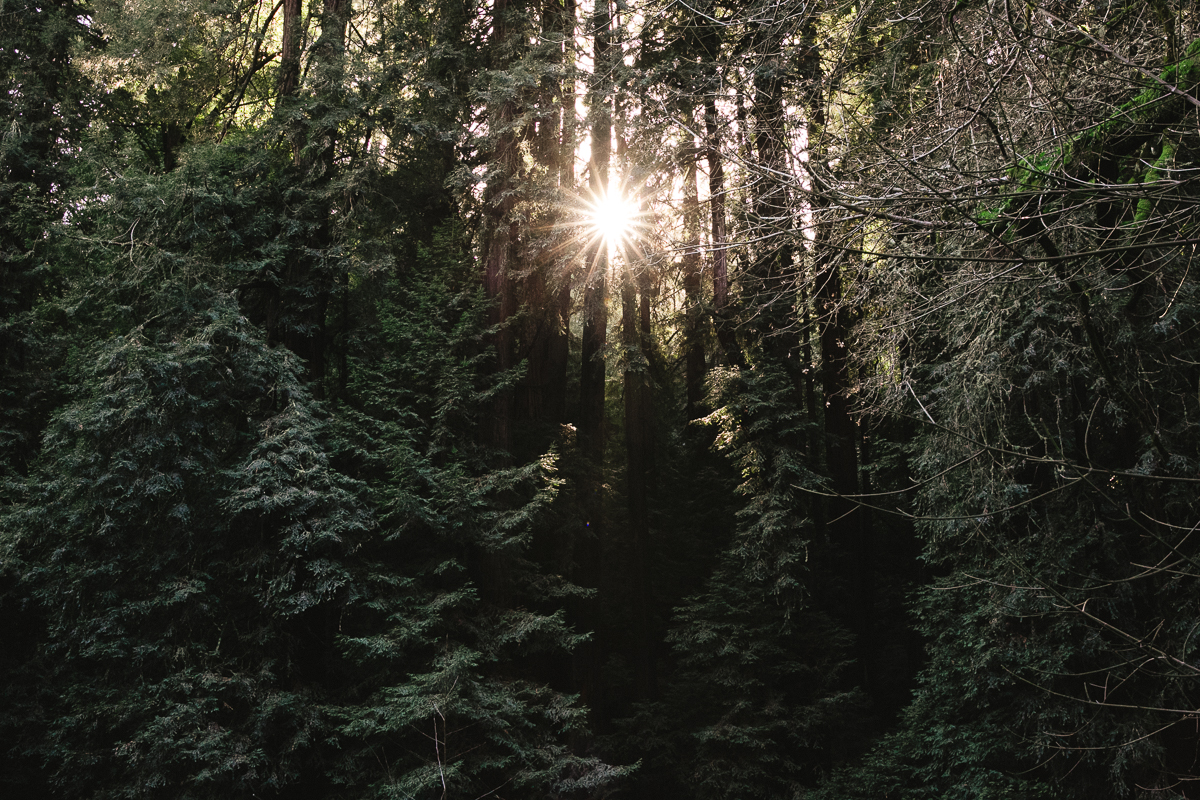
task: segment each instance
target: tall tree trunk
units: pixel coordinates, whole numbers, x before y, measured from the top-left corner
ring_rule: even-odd
[[[646,491],[652,496],[657,490],[658,480],[655,453],[655,422],[653,398],[653,387],[664,382],[663,364],[654,342],[651,323],[651,306],[654,301],[654,284],[647,264],[643,264],[641,269],[636,271],[636,279],[639,296],[639,320],[638,333],[640,353],[645,365],[645,401],[642,406],[642,439],[646,444],[644,454]]]
[[[483,282],[486,295],[490,301],[488,322],[493,331],[488,342],[495,352],[495,372],[502,375],[512,369],[516,361],[514,329],[512,318],[517,309],[517,281],[514,274],[519,270],[519,244],[520,224],[514,213],[521,192],[522,140],[529,138],[532,131],[516,123],[523,110],[519,97],[508,96],[490,111],[489,125],[496,138],[489,162],[489,179],[485,194],[484,269]],[[511,559],[507,552],[481,547],[476,556],[480,570],[478,578],[482,597],[494,606],[509,607],[512,598]],[[520,31],[513,30],[510,21],[514,0],[496,0],[492,8],[491,68],[498,71],[510,69],[522,55]],[[494,395],[487,434],[490,444],[507,457],[512,448],[512,425],[515,401],[513,388],[505,387]],[[533,286],[534,293],[540,292],[541,286]]]
[[[857,492],[856,427],[850,414],[849,387],[850,382],[848,341],[849,329],[849,312],[843,301],[839,258],[828,250],[828,234],[813,243],[818,250],[818,269],[816,279],[816,297],[822,365],[821,376],[825,405],[824,424],[829,475],[836,491],[847,496]]]
[[[588,588],[599,588],[601,575],[602,535],[601,469],[605,450],[604,424],[605,372],[604,350],[607,330],[607,293],[608,243],[601,238],[585,255],[584,320],[581,348],[580,409],[578,431],[581,451],[589,472],[583,492],[583,509],[588,529],[580,539],[577,583]],[[608,0],[598,0],[594,15],[594,71],[590,88],[591,124],[589,182],[592,195],[599,198],[607,190],[612,137],[608,74],[611,19]],[[602,729],[607,722],[600,682],[601,646],[594,638],[579,649],[576,662],[577,684],[584,699],[594,714],[597,728]],[[582,629],[595,632],[599,627],[598,598],[582,603],[579,624]]]
[[[332,201],[327,192],[333,177],[338,132],[336,124],[312,124],[301,120],[290,128],[294,160],[312,196],[304,220],[311,233],[290,253],[278,286],[269,296],[266,310],[268,335],[272,340],[281,342],[301,359],[305,367],[304,377],[317,397],[323,397],[327,340],[326,316],[338,274],[313,254],[327,251],[332,246]],[[312,49],[315,104],[307,119],[325,119],[324,109],[341,102],[346,34],[350,11],[350,0],[324,0],[321,21],[322,34]],[[300,0],[284,0],[284,37],[278,101],[281,105],[298,92],[302,5]]]
[[[561,130],[560,153],[558,160],[560,191],[575,192],[575,180],[576,130],[576,85],[574,75],[574,44],[576,32],[576,0],[563,0],[562,21],[564,79],[559,84],[561,115]],[[553,418],[557,421],[567,421],[567,374],[570,355],[569,337],[572,296],[575,270],[567,270],[565,274],[557,275],[551,285],[556,286],[555,303],[559,335],[554,338],[550,358],[551,380],[562,389],[553,401]]]
[[[728,361],[737,364],[740,360],[729,311],[728,247],[724,169],[721,152],[720,127],[715,95],[709,91],[704,97],[705,151],[709,174],[708,178],[709,200],[711,211],[711,233],[713,304],[718,340]]]
[[[684,192],[683,196],[685,233],[685,250],[681,265],[686,304],[684,341],[685,355],[686,412],[688,420],[700,417],[703,403],[706,363],[704,343],[700,262],[699,206],[696,163],[698,153],[694,147],[690,146],[685,148],[681,156],[684,162]]]
[[[860,437],[858,427],[851,414],[849,339],[852,313],[843,299],[842,268],[845,253],[833,242],[835,221],[827,219],[820,223],[813,243],[815,280],[814,311],[821,361],[820,376],[823,411],[825,472],[832,495],[826,503],[827,532],[836,554],[837,570],[844,578],[842,592],[831,600],[841,611],[841,616],[855,635],[854,652],[862,687],[872,693],[871,663],[874,559],[869,543],[864,512],[851,499],[859,493],[857,448]],[[829,213],[828,209],[817,208],[817,214]]]
[[[543,246],[525,284],[524,300],[528,309],[522,332],[522,348],[527,364],[521,388],[524,399],[516,413],[534,422],[565,422],[567,362],[569,356],[568,319],[563,313],[563,289],[567,292],[567,314],[569,314],[569,280],[555,273],[557,248]],[[563,98],[564,81],[561,71],[567,56],[567,10],[563,0],[545,0],[542,10],[542,37],[549,44],[548,72],[541,80],[537,125],[536,148],[540,162],[546,167],[548,180],[560,184],[564,174],[563,158],[573,159],[573,151],[566,151],[564,147],[567,118]],[[543,229],[556,230],[560,213],[551,209],[544,221]]]
[[[823,400],[826,473],[835,496],[828,501],[826,512],[830,539],[835,545],[845,583],[845,595],[836,600],[849,627],[855,634],[855,656],[863,689],[872,692],[872,626],[874,599],[874,566],[865,513],[850,499],[860,492],[857,447],[862,436],[851,414],[850,333],[852,314],[844,299],[842,267],[848,257],[835,240],[837,222],[820,217],[834,211],[818,200],[811,209],[819,221],[816,235],[812,243],[814,283],[813,303],[821,361],[820,377]],[[810,18],[804,28],[804,38],[799,47],[799,88],[807,121],[810,163],[818,163],[826,157],[820,144],[825,118],[823,79],[815,20]]]
[[[510,196],[497,201],[490,211],[492,222],[486,252],[484,282],[485,291],[492,304],[489,310],[489,324],[495,329],[490,342],[495,349],[496,371],[501,374],[512,368],[514,361],[512,329],[508,321],[516,309],[510,272],[519,225],[510,219],[514,199]],[[513,408],[513,394],[511,388],[498,391],[493,401],[490,436],[490,443],[504,451],[511,449],[511,424]],[[515,141],[500,141],[496,158],[500,159],[516,154]]]
[[[779,356],[792,371],[799,372],[798,366],[789,360],[796,339],[792,317],[794,302],[793,248],[791,244],[791,205],[787,186],[776,177],[786,173],[787,148],[782,65],[775,60],[780,57],[772,55],[755,75],[753,114],[755,133],[754,139],[757,161],[764,173],[753,199],[753,212],[758,229],[754,235],[761,240],[751,274],[757,328],[763,340],[763,349]]]
[[[300,50],[302,34],[302,0],[282,0],[283,13],[281,58],[278,76],[277,103],[281,103],[287,98],[293,97],[298,90],[300,71]]]
[[[515,124],[519,110],[515,99],[506,97],[492,113],[490,123],[497,136],[489,167],[491,174],[487,189],[484,288],[490,302],[489,323],[495,330],[490,343],[495,350],[497,372],[510,370],[514,362],[514,343],[509,319],[516,310],[512,275],[519,226],[512,213],[518,200],[516,183],[521,160],[518,135]],[[511,425],[514,396],[509,388],[497,393],[493,402],[490,437],[492,445],[506,451],[511,448]],[[493,7],[492,38],[491,47],[494,54],[507,53],[515,36],[508,23],[511,0],[497,0]],[[511,56],[498,56],[493,59],[492,68],[499,70],[510,66]]]
[[[648,573],[649,548],[648,487],[650,468],[648,456],[651,446],[649,439],[649,370],[639,329],[639,313],[636,289],[631,269],[627,264],[621,283],[622,311],[622,343],[624,347],[624,414],[625,424],[628,526],[633,552],[633,604],[635,681],[638,698],[655,699],[655,668],[654,649],[651,636]]]
[[[605,366],[603,358],[607,327],[607,304],[608,243],[600,238],[586,255],[584,298],[584,322],[582,348],[580,420],[579,435],[585,455],[598,464],[602,461],[604,449],[603,432],[605,385]],[[596,5],[594,20],[595,32],[594,57],[595,69],[591,89],[591,158],[589,168],[589,186],[593,197],[602,197],[607,190],[612,143],[610,102],[607,72],[610,44],[608,0],[600,0]]]

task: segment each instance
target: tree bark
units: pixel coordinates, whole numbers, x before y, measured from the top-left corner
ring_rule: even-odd
[[[608,243],[600,238],[585,256],[584,322],[582,348],[580,420],[579,435],[584,454],[597,464],[602,461],[604,449],[603,432],[605,388],[605,366],[603,358],[607,326],[607,304]],[[607,0],[596,2],[594,52],[595,74],[592,79],[591,96],[591,158],[589,168],[589,186],[593,197],[603,196],[608,187],[609,164],[612,145],[610,99],[606,73],[610,47],[610,16]]]
[[[293,97],[298,90],[300,70],[300,47],[302,35],[301,17],[302,13],[302,0],[282,0],[283,25],[280,68],[278,74],[277,103],[283,102],[285,98]]]
[[[713,304],[718,340],[727,360],[732,363],[740,363],[740,358],[730,316],[728,269],[728,245],[723,161],[721,151],[719,120],[714,93],[706,93],[704,99],[704,117],[706,138],[705,149],[709,173],[708,184],[711,215],[711,235]]]
[[[648,456],[650,449],[648,365],[639,328],[639,312],[634,278],[628,265],[622,278],[622,342],[624,349],[624,418],[625,424],[628,526],[633,552],[633,600],[635,681],[638,698],[654,699],[656,692],[654,647],[651,636],[648,573],[649,548],[648,487],[650,467]]]
[[[605,349],[607,326],[607,279],[608,263],[607,242],[599,240],[585,255],[579,422],[578,431],[580,450],[585,462],[586,477],[583,482],[581,507],[585,520],[585,529],[579,538],[576,582],[586,588],[598,589],[601,581],[603,526],[602,480],[600,474],[604,459]],[[608,0],[598,0],[594,15],[594,72],[590,89],[591,117],[591,158],[589,168],[590,191],[599,197],[607,188],[612,141],[610,99],[607,70],[609,60],[611,19]],[[603,659],[601,643],[594,637],[576,651],[576,685],[593,714],[596,730],[603,730],[607,721],[600,671]],[[579,603],[578,628],[595,633],[599,627],[599,597]]]
[[[498,132],[489,167],[492,173],[487,190],[487,221],[484,265],[484,289],[490,302],[489,323],[494,330],[489,342],[495,351],[497,373],[503,373],[512,368],[514,361],[514,342],[509,320],[516,308],[511,275],[520,226],[512,215],[517,202],[516,181],[520,167],[519,137],[514,125],[518,114],[517,101],[506,97],[492,113],[490,122],[492,129]],[[509,388],[497,393],[492,408],[490,440],[495,447],[508,452],[511,448],[511,424],[513,408],[513,393]],[[506,53],[514,34],[507,23],[511,0],[497,0],[493,7],[492,53]],[[492,69],[503,69],[509,66],[509,57],[493,59]]]
[[[330,202],[325,193],[333,177],[339,131],[336,126],[299,121],[290,130],[294,161],[314,198],[314,210],[304,213],[311,233],[289,254],[279,286],[268,296],[266,317],[269,338],[281,342],[301,359],[305,367],[304,376],[318,399],[325,396],[326,354],[328,341],[326,316],[338,274],[311,254],[328,250],[333,242]],[[324,0],[321,23],[322,33],[312,50],[316,84],[316,110],[309,114],[309,119],[322,119],[321,107],[341,102],[346,36],[350,7],[350,0]],[[284,36],[278,100],[281,104],[298,93],[302,0],[284,0]]]
[[[701,289],[699,223],[699,206],[696,163],[697,151],[692,147],[687,147],[682,154],[684,170],[684,196],[685,251],[682,261],[683,284],[686,302],[684,339],[685,356],[686,412],[688,420],[702,416],[706,363],[703,332],[703,301]]]
[[[543,246],[525,282],[523,297],[528,310],[522,330],[522,351],[528,364],[520,387],[523,399],[514,413],[535,423],[565,422],[570,289],[568,276],[556,274],[556,249]],[[573,160],[574,150],[566,147],[568,138],[573,139],[573,90],[570,95],[572,105],[569,131],[564,99],[564,80],[560,72],[567,57],[568,32],[568,12],[574,13],[562,0],[545,0],[542,9],[542,36],[549,43],[548,72],[541,80],[537,123],[536,146],[540,162],[546,166],[547,180],[558,184],[559,190],[571,188],[563,180],[573,181],[573,169],[559,162]],[[561,215],[557,210],[547,211],[544,229],[555,230]]]

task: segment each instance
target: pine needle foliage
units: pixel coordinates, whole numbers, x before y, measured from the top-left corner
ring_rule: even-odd
[[[717,429],[716,444],[742,474],[737,528],[702,590],[676,609],[668,638],[679,666],[659,710],[676,730],[658,731],[665,741],[663,758],[675,760],[679,781],[701,798],[793,798],[813,786],[839,755],[836,744],[862,712],[862,697],[844,682],[853,637],[819,605],[823,582],[818,573],[826,547],[816,539],[804,487],[818,484],[802,445],[812,433],[812,422],[797,402],[791,375],[767,354],[745,368],[719,371],[711,379],[715,412],[706,420]]]
[[[347,480],[329,469],[310,396],[296,380],[294,357],[268,347],[227,296],[213,295],[210,309],[185,330],[145,326],[93,346],[81,371],[79,397],[54,416],[25,499],[4,514],[5,560],[19,565],[22,590],[47,622],[34,671],[38,673],[35,719],[45,720],[45,737],[28,742],[47,764],[56,788],[66,797],[200,797],[269,795],[312,774],[330,737],[320,644],[323,624],[347,598],[351,581],[347,560],[372,522]]]
[[[519,466],[485,442],[492,397],[515,380],[518,372],[493,373],[485,301],[464,257],[462,230],[449,224],[398,274],[379,275],[371,283],[372,331],[354,365],[349,403],[356,409],[343,415],[344,457],[359,466],[381,518],[373,546],[364,552],[373,570],[356,603],[369,613],[340,637],[340,648],[362,674],[355,691],[362,702],[342,712],[342,732],[360,744],[350,751],[344,781],[355,786],[382,761],[387,769],[363,787],[371,797],[421,797],[446,792],[519,797],[532,792],[562,795],[608,783],[623,772],[569,751],[569,735],[584,731],[585,712],[572,697],[522,676],[521,666],[540,656],[565,657],[581,639],[565,622],[560,598],[579,592],[529,556],[534,535],[545,523],[560,485],[553,453]]]
[[[585,721],[575,698],[525,677],[527,660],[547,651],[561,658],[581,639],[565,623],[558,598],[576,591],[526,556],[532,536],[559,486],[553,454],[523,465],[483,444],[480,424],[491,397],[518,373],[493,374],[484,303],[457,227],[430,244],[402,248],[420,254],[399,273],[384,270],[390,250],[347,222],[328,243],[327,261],[354,253],[354,304],[375,324],[362,327],[337,418],[316,399],[300,358],[267,337],[253,283],[287,273],[283,265],[306,234],[288,211],[287,160],[237,139],[186,149],[176,170],[161,176],[137,167],[136,151],[110,197],[80,206],[94,234],[72,291],[48,313],[74,313],[82,323],[68,337],[72,399],[53,415],[31,475],[0,519],[5,570],[15,579],[7,599],[32,611],[30,657],[13,671],[20,689],[3,717],[6,730],[24,729],[17,760],[64,798],[340,796],[415,797],[457,789],[480,795],[569,794],[609,784],[623,771],[571,753],[566,743]]]
[[[96,111],[95,88],[75,68],[72,55],[97,48],[96,38],[79,20],[85,9],[75,2],[26,3],[7,0],[0,8],[0,76],[7,90],[0,97],[0,243],[0,476],[24,473],[30,455],[37,450],[38,429],[54,404],[60,400],[43,327],[30,324],[29,315],[43,298],[61,292],[59,236],[54,235],[67,208],[62,187],[70,182],[71,162]]]
[[[1191,268],[1196,202],[1192,181],[1162,182],[1167,170],[1178,177],[1195,168],[1196,132],[1177,121],[1193,111],[1163,81],[1191,87],[1191,50],[1160,74],[1143,69],[1151,88],[1135,87],[1137,108],[1098,100],[1084,132],[1046,154],[1017,152],[1019,187],[1001,203],[981,201],[983,224],[938,234],[898,287],[897,305],[922,310],[902,319],[911,365],[889,390],[920,421],[910,460],[919,486],[914,513],[929,565],[940,577],[916,598],[917,625],[929,642],[929,661],[901,732],[887,740],[865,768],[864,797],[885,786],[902,797],[1189,797],[1200,748],[1191,715],[1196,677],[1194,517],[1198,444],[1194,407],[1196,378],[1196,287]],[[1095,67],[1070,51],[1054,51],[1058,69]],[[900,239],[915,242],[928,234],[907,233]]]
[[[1196,427],[1183,407],[1192,378],[1170,363],[1193,358],[1176,325],[1191,316],[1191,284],[1181,273],[1172,295],[1143,298],[1136,316],[1125,312],[1130,290],[1119,273],[1081,316],[1078,291],[1052,274],[997,290],[987,321],[972,314],[952,315],[975,334],[930,370],[928,406],[939,426],[927,426],[916,463],[923,474],[934,475],[975,454],[966,465],[927,485],[921,497],[928,560],[948,576],[925,594],[917,610],[934,655],[913,713],[922,715],[919,725],[965,741],[963,746],[930,742],[927,751],[940,762],[941,754],[976,752],[962,766],[961,780],[980,770],[1041,775],[1059,785],[1054,796],[1113,797],[1171,780],[1195,744],[1180,726],[1194,676],[1188,587],[1194,579],[1186,509],[1192,507]],[[1167,256],[1159,267],[1165,272],[1183,268]]]

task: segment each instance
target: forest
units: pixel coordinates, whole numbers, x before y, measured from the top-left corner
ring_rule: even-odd
[[[0,796],[14,800],[525,800],[1160,800],[1200,797],[1200,273],[1190,272],[1200,237],[1200,6],[1172,0],[0,0],[0,557]]]

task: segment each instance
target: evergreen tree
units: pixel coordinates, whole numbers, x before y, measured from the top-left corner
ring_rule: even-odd
[[[83,142],[89,121],[100,104],[93,87],[80,75],[72,59],[73,53],[97,47],[96,38],[83,23],[85,8],[75,2],[29,3],[6,2],[0,10],[0,72],[8,88],[0,100],[0,119],[5,131],[0,147],[0,386],[0,473],[23,472],[29,456],[36,450],[38,428],[55,399],[55,387],[46,378],[46,341],[29,326],[27,314],[44,298],[59,291],[62,268],[57,263],[63,254],[54,252],[60,237],[53,234],[68,208],[64,201],[72,181],[70,163]]]
[[[570,754],[565,735],[582,729],[584,712],[573,699],[529,677],[530,665],[567,655],[582,639],[565,624],[562,600],[579,592],[533,559],[534,538],[548,520],[559,484],[553,454],[517,467],[490,440],[492,399],[520,377],[516,372],[493,373],[483,289],[462,253],[462,233],[452,225],[440,233],[400,278],[380,277],[374,286],[373,334],[361,353],[348,401],[357,409],[344,417],[345,454],[364,475],[381,512],[381,539],[365,553],[375,567],[359,601],[371,614],[345,632],[344,647],[360,671],[355,690],[362,704],[345,713],[345,731],[362,742],[352,774],[371,774],[381,760],[390,766],[373,785],[379,796],[425,796],[432,792],[564,793],[603,784],[620,773],[595,760]]]
[[[921,185],[906,202],[889,205],[891,239],[879,249],[896,255],[876,273],[892,287],[890,335],[877,328],[874,353],[901,368],[878,374],[879,386],[920,421],[911,459],[919,489],[914,513],[937,581],[920,593],[915,612],[931,658],[902,728],[868,762],[865,783],[831,785],[828,796],[872,796],[1075,797],[1188,796],[1195,776],[1196,739],[1184,720],[1195,678],[1190,606],[1192,475],[1197,446],[1183,389],[1193,382],[1189,252],[1179,244],[1195,229],[1191,182],[1162,184],[1167,171],[1189,169],[1194,133],[1178,122],[1195,114],[1194,104],[1180,97],[1196,85],[1195,52],[1129,46],[1157,34],[1163,19],[1142,18],[1110,44],[1087,32],[1092,19],[1084,8],[1063,18],[1048,8],[995,16],[982,8],[962,9],[941,52],[960,58],[961,73],[940,83],[915,75],[910,96],[964,110],[976,133],[957,142],[914,121],[901,133],[918,152],[936,138],[950,147],[913,171]],[[1031,87],[1062,100],[1018,115]],[[1061,47],[1052,31],[1068,31],[1098,49],[1089,53]],[[1101,52],[1146,78],[1133,93]],[[988,50],[999,34],[1013,40],[1001,67]],[[953,194],[965,179],[981,189],[966,203]],[[988,97],[971,99],[972,86],[986,76]]]
[[[6,554],[23,574],[19,588],[47,623],[36,662],[24,666],[38,675],[30,719],[46,731],[26,742],[46,763],[58,791],[65,797],[169,796],[254,796],[317,783],[332,727],[324,710],[329,625],[351,589],[346,559],[372,520],[347,481],[329,470],[309,397],[296,381],[294,357],[268,348],[227,297],[217,295],[206,309],[167,324],[143,325],[91,348],[79,373],[79,398],[54,416],[26,499],[5,515]]]
[[[720,373],[713,420],[720,427],[718,439],[745,478],[737,491],[745,496],[737,529],[702,591],[677,608],[670,639],[680,664],[666,701],[677,729],[670,738],[682,782],[702,798],[791,797],[815,785],[823,773],[845,754],[845,742],[864,717],[864,696],[845,681],[853,639],[835,616],[822,607],[832,577],[819,574],[829,558],[829,545],[816,537],[805,488],[813,489],[819,481],[807,465],[804,451],[793,446],[813,424],[795,403],[792,383],[786,371],[765,358],[746,369]]]
[[[0,508],[20,498],[20,486],[39,450],[41,427],[62,398],[61,351],[56,342],[59,327],[34,311],[61,293],[64,282],[78,261],[64,241],[74,158],[86,137],[88,125],[102,104],[93,86],[81,75],[73,58],[97,47],[97,40],[84,23],[85,7],[73,2],[27,3],[0,3],[0,74],[6,87],[0,99],[0,310]],[[0,697],[0,707],[6,709],[27,701],[27,685],[16,676],[33,653],[40,619],[12,590],[19,574],[8,559],[0,559]],[[0,711],[0,792],[35,795],[44,790],[33,766],[16,752],[25,734],[14,718]]]
[[[540,511],[553,497],[552,457],[513,467],[482,436],[483,409],[517,374],[490,377],[485,310],[461,236],[448,235],[404,266],[403,279],[363,270],[353,304],[382,325],[374,337],[358,340],[355,380],[348,382],[336,435],[304,380],[296,354],[274,345],[238,302],[255,294],[245,279],[274,268],[309,231],[286,214],[296,177],[288,151],[260,149],[257,137],[238,137],[220,145],[186,149],[176,170],[157,177],[129,163],[108,199],[82,206],[95,228],[89,273],[82,274],[62,307],[87,310],[75,332],[75,399],[55,414],[37,470],[3,520],[5,563],[20,579],[10,596],[45,620],[33,658],[18,666],[21,700],[6,711],[6,724],[26,728],[22,748],[61,796],[236,796],[424,793],[453,784],[479,791],[571,790],[606,783],[620,772],[567,752],[567,737],[584,719],[572,699],[521,673],[542,652],[566,653],[579,639],[566,628],[559,603],[573,590],[526,556]],[[358,260],[398,255],[368,241],[353,247]],[[135,227],[143,234],[126,245],[110,232]],[[511,576],[493,574],[491,553],[501,553]]]
[[[614,793],[705,798],[1189,797],[1200,770],[1195,718],[1196,279],[1197,15],[1187,4],[833,3],[593,3],[583,21],[575,0],[502,3],[188,0],[172,5],[5,1],[0,12],[0,279],[0,792],[29,797],[599,797]],[[639,230],[619,249],[586,234],[585,203],[620,185],[640,203]],[[576,80],[589,69],[585,120],[576,112]],[[928,656],[906,711],[917,646]],[[574,186],[586,159],[588,193]]]

